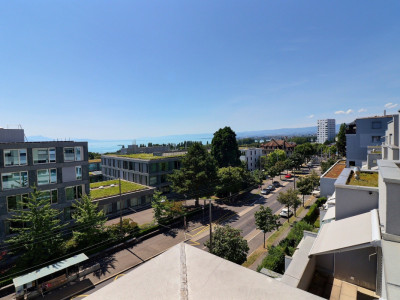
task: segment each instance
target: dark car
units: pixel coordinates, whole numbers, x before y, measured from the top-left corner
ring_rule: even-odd
[[[266,195],[267,195],[271,192],[270,191],[269,189],[262,189],[261,192],[261,194]]]
[[[266,187],[272,191],[276,189],[275,188],[273,185],[268,185],[270,186]]]
[[[273,186],[277,188],[278,187],[280,187],[280,183],[278,181],[274,181],[273,184]]]

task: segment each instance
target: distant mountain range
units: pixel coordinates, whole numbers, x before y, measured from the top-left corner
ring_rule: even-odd
[[[317,131],[317,126],[311,126],[313,127],[290,128],[286,128],[266,130],[251,131],[239,132],[236,133],[238,138],[253,137],[279,136],[291,136],[312,135],[316,135]],[[207,133],[205,134],[190,134],[165,136],[163,137],[145,138],[148,140],[157,140],[161,138],[168,140],[168,139],[175,140],[179,139],[182,141],[209,139],[214,135],[211,133]],[[40,136],[27,136],[28,141],[54,141],[55,139],[39,135]],[[112,141],[110,140],[79,139],[71,138],[71,140],[78,141],[98,142],[103,141]],[[336,132],[338,132],[341,124],[336,124]],[[143,139],[138,139],[137,138],[138,142]],[[133,141],[128,139],[127,139],[127,141]],[[61,141],[64,139],[58,139]]]

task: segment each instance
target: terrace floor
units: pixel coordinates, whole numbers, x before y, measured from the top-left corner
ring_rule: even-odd
[[[375,292],[358,286],[332,277],[326,276],[316,272],[310,287],[308,291],[313,294],[320,296],[327,299],[334,300],[368,300],[379,299],[379,296],[375,294]]]
[[[346,161],[342,161],[338,163],[323,177],[328,178],[338,178],[338,177],[346,166]]]

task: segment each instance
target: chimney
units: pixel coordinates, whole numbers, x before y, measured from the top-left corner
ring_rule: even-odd
[[[384,116],[386,116],[386,110],[384,110]]]

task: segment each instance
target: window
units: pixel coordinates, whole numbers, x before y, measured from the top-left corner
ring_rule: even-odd
[[[103,206],[103,210],[106,215],[110,214],[111,212],[112,214],[112,204],[107,204]]]
[[[77,200],[81,198],[83,190],[82,185],[77,185],[79,186],[74,186],[66,188],[65,187],[66,199],[68,201]]]
[[[151,165],[150,163],[150,167],[149,170],[150,168],[150,173],[156,173],[157,171],[157,164],[156,163],[152,163]]]
[[[25,149],[17,149],[13,150],[4,150],[4,165],[6,166],[25,165],[27,164],[27,150]]]
[[[64,221],[67,221],[71,220],[71,208],[69,207],[65,207],[63,213],[64,211]]]
[[[151,185],[157,185],[157,176],[150,176],[149,183]]]
[[[21,194],[23,195],[18,195],[8,196],[7,199],[7,209],[9,213],[11,210],[15,210],[24,209],[26,208],[25,204],[27,201],[28,194]]]
[[[380,136],[372,136],[372,142],[375,143],[380,142],[381,139]]]
[[[74,161],[75,159],[75,149],[72,147],[68,147],[70,148],[65,147],[64,150],[64,161]]]
[[[76,173],[76,180],[81,180],[82,178],[82,168],[81,166],[77,166],[75,169]]]
[[[55,148],[36,148],[38,149],[33,149],[33,163],[35,164],[54,163],[56,162],[56,152]]]
[[[5,234],[8,235],[16,233],[18,233],[18,231],[14,229],[23,228],[25,227],[23,222],[7,221],[5,221]]]
[[[80,147],[75,147],[75,161],[81,161],[82,159],[82,154],[81,156],[82,148]]]
[[[38,170],[37,173],[37,184],[40,185],[44,185],[53,183],[57,183],[57,170],[55,169],[45,169],[41,170]]]
[[[372,121],[372,129],[381,129],[382,127],[382,122],[378,121],[374,121],[373,123]]]
[[[22,172],[7,173],[3,173],[1,177],[2,179],[2,190],[9,189],[28,187],[28,174],[27,170]]]

